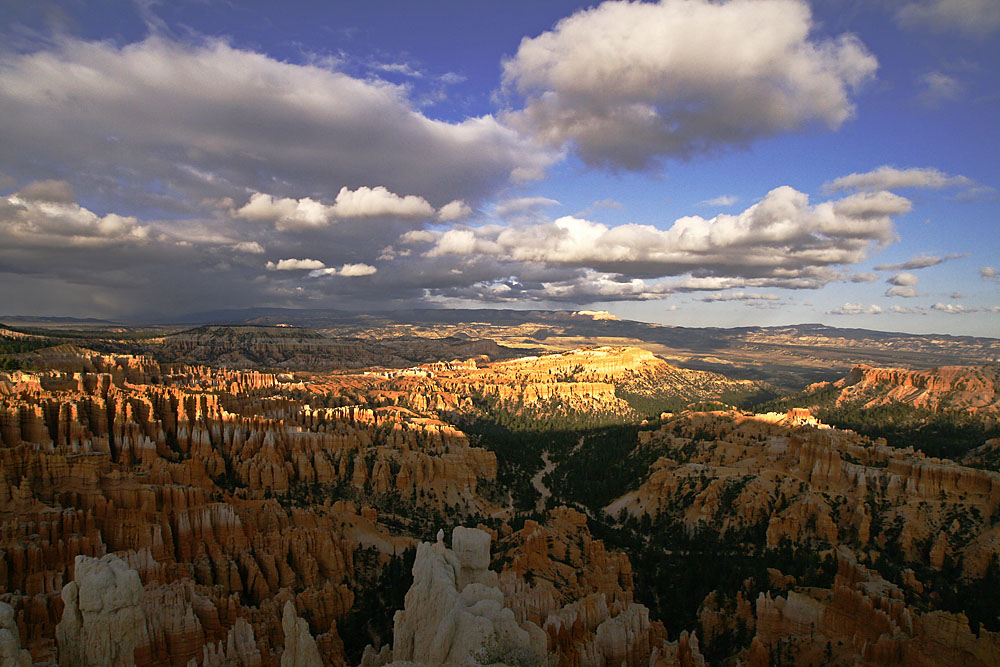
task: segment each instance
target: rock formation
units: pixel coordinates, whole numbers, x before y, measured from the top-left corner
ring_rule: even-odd
[[[504,596],[498,587],[496,573],[488,569],[490,558],[490,535],[482,530],[456,527],[452,534],[452,550],[445,546],[441,532],[436,543],[420,543],[413,568],[414,581],[405,598],[405,608],[395,614],[392,655],[396,663],[413,662],[425,665],[468,665],[486,647],[492,643],[505,649],[528,651],[537,655],[544,655],[546,649],[544,632],[531,622],[517,623],[512,611],[503,605]]]
[[[396,349],[430,350],[402,340],[370,353],[393,362],[362,371],[264,370],[161,362],[149,355],[111,354],[66,344],[29,353],[37,369],[0,374],[0,594],[0,650],[4,659],[69,664],[211,665],[347,664],[358,659],[362,627],[394,646],[365,653],[368,666],[394,660],[446,665],[503,654],[551,657],[566,665],[698,665],[720,656],[726,642],[742,641],[726,657],[753,664],[795,656],[806,662],[825,660],[826,640],[841,661],[987,664],[996,656],[996,639],[977,617],[943,611],[941,581],[965,587],[992,574],[1000,547],[1000,476],[823,426],[803,410],[763,417],[730,412],[668,414],[640,435],[628,460],[643,463],[601,515],[599,506],[580,503],[526,519],[498,489],[499,455],[456,425],[493,414],[570,418],[581,413],[636,420],[622,395],[707,400],[758,386],[715,374],[678,369],[640,349],[601,347],[499,361],[481,358],[414,364]],[[645,545],[666,525],[678,536],[709,531],[715,539],[753,547],[760,558],[792,547],[832,566],[821,584],[766,564],[736,587],[708,594],[690,626],[665,628],[649,589],[636,588],[633,564],[649,568],[649,554],[633,560],[591,535],[602,524],[610,541],[618,529]],[[217,354],[234,365],[303,358],[329,353],[330,338],[299,332],[229,330],[182,335],[172,342],[195,359],[220,335]],[[418,547],[410,591],[392,629],[387,624],[409,583],[393,578],[394,597],[371,594],[420,540],[460,521],[483,529],[454,530],[450,549],[441,540]],[[938,402],[936,409],[990,409],[983,386],[958,373],[946,385],[960,403]],[[941,381],[896,374],[891,379],[927,408]],[[566,502],[566,451],[552,447],[551,498]],[[986,443],[969,462],[993,460],[997,443]],[[359,619],[359,611],[385,614],[380,628]],[[855,384],[885,385],[866,371]],[[491,536],[495,543],[495,572],[489,569]]]
[[[895,403],[901,403],[935,412],[946,410],[996,417],[1000,412],[1000,364],[978,366],[944,366],[927,370],[910,370],[898,368],[879,368],[863,365],[855,366],[845,378],[836,382],[813,385],[812,390],[829,386],[839,390],[836,404],[859,403],[867,407]]]
[[[77,555],[74,565],[74,579],[62,588],[64,608],[62,618],[56,628],[60,665],[106,667],[135,664],[135,649],[146,643],[145,620],[142,609],[143,588],[138,574],[115,555],[110,554],[98,559]]]
[[[281,667],[322,667],[323,663],[316,642],[310,634],[308,623],[296,615],[294,604],[290,600],[285,603],[282,618],[282,625],[285,641],[281,659]]]
[[[0,667],[29,667],[32,663],[30,653],[20,647],[19,631],[15,622],[13,608],[5,602],[0,602]]]

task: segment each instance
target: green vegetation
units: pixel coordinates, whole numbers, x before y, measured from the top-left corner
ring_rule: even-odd
[[[392,643],[393,629],[393,616],[395,611],[403,609],[405,595],[413,581],[412,570],[417,549],[411,548],[400,555],[389,557],[380,554],[375,548],[358,548],[354,553],[355,577],[353,588],[355,599],[351,611],[345,616],[337,620],[338,633],[343,640],[349,664],[359,664],[366,645],[371,644],[376,647]],[[313,635],[325,632],[330,628],[311,628]]]
[[[0,371],[10,371],[28,368],[28,364],[11,356],[26,353],[53,345],[52,342],[46,339],[13,339],[4,337],[0,337]]]
[[[497,455],[498,473],[495,487],[483,489],[488,493],[493,490],[491,500],[505,505],[509,499],[518,511],[531,511],[534,507],[537,493],[531,484],[531,477],[543,466],[542,453],[548,451],[553,460],[559,461],[567,455],[582,437],[609,429],[622,428],[623,417],[607,413],[578,413],[555,401],[543,406],[526,407],[522,404],[511,405],[502,403],[491,397],[474,397],[477,416],[462,421],[458,424],[469,435],[473,445],[489,449]],[[634,427],[623,427],[632,429],[631,446],[634,446]]]
[[[775,411],[783,412],[793,407],[812,407],[814,416],[822,421],[841,429],[849,429],[871,438],[884,438],[888,445],[899,448],[912,447],[931,456],[956,459],[984,443],[987,439],[1000,437],[1000,424],[995,420],[956,410],[933,411],[898,402],[868,407],[863,399],[840,405],[835,404],[841,391],[831,384],[814,391],[804,392],[758,404],[753,408],[759,412]]]
[[[500,639],[494,635],[474,656],[477,664],[486,666],[501,665],[508,667],[555,667],[558,662],[558,656],[538,655],[527,649],[512,644],[509,639]]]
[[[987,439],[1000,437],[1000,424],[965,413],[953,412],[934,412],[901,403],[892,403],[868,408],[854,404],[821,408],[814,413],[822,421],[842,429],[850,429],[872,438],[884,438],[890,446],[901,448],[911,446],[931,456],[956,459],[984,443]]]

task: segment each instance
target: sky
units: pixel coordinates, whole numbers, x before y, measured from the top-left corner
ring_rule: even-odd
[[[273,2],[0,0],[0,313],[155,320],[228,307],[332,308],[360,312],[426,307],[476,307],[607,310],[621,318],[688,326],[776,325],[807,322],[918,333],[1000,336],[1000,2],[993,0],[665,0],[658,2]]]

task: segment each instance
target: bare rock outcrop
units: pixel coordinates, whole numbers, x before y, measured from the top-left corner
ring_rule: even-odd
[[[428,665],[474,665],[477,653],[492,642],[498,645],[540,654],[545,653],[545,636],[536,625],[529,623],[518,626],[512,611],[503,606],[503,594],[497,586],[497,574],[488,569],[490,536],[486,531],[456,527],[452,535],[453,548],[448,550],[443,541],[443,532],[439,533],[437,543],[420,543],[413,568],[414,582],[406,595],[404,609],[396,613],[394,620],[393,657],[396,663],[410,662]]]
[[[955,411],[997,416],[1000,411],[1000,364],[978,366],[944,366],[928,370],[912,370],[897,368],[879,368],[863,365],[855,366],[846,377],[832,384],[839,392],[837,404],[858,402],[868,407],[893,403],[903,403],[937,412],[946,409]]]
[[[285,645],[281,660],[281,667],[323,667],[323,663],[315,640],[309,632],[308,622],[297,616],[294,604],[290,600],[285,603],[282,616],[282,627],[285,638]]]
[[[18,629],[15,622],[13,608],[5,602],[0,602],[0,667],[29,667],[32,663],[30,653],[25,649],[21,649]]]
[[[59,652],[59,664],[67,667],[76,666],[108,667],[135,664],[135,649],[148,642],[142,608],[143,589],[138,573],[115,555],[109,554],[100,559],[76,556],[74,580],[63,587],[62,598],[65,605],[62,618],[56,629]]]

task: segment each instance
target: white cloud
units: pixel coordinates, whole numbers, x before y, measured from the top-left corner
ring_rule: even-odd
[[[699,204],[706,206],[719,207],[728,207],[733,205],[739,201],[738,197],[734,195],[722,195],[717,197],[699,202]]]
[[[347,277],[358,277],[371,275],[377,273],[377,268],[368,264],[360,263],[354,264],[344,264],[340,269],[332,268],[322,268],[311,271],[309,275],[313,277],[332,276],[337,275]]]
[[[448,222],[462,220],[473,216],[473,209],[463,201],[459,200],[454,200],[443,206],[438,212],[438,219],[443,222]]]
[[[503,83],[508,95],[516,91],[525,96],[526,108],[509,116],[511,123],[534,132],[554,147],[570,144],[586,163],[645,169],[662,157],[687,157],[731,146],[743,146],[757,138],[800,129],[818,123],[836,129],[855,112],[848,93],[874,75],[878,62],[852,34],[825,40],[809,38],[814,25],[808,5],[800,0],[732,0],[724,3],[705,0],[663,0],[658,3],[606,2],[597,7],[577,12],[538,37],[523,39],[515,56],[504,63]]]
[[[363,186],[353,191],[346,187],[341,188],[333,208],[333,215],[341,219],[389,216],[403,218],[427,218],[434,215],[434,208],[422,197],[413,195],[399,196],[382,186],[371,187]]]
[[[389,217],[401,219],[420,219],[433,217],[435,211],[425,199],[413,195],[399,196],[382,186],[371,187],[363,186],[353,191],[346,187],[341,188],[333,205],[327,205],[307,197],[301,199],[278,198],[262,193],[254,193],[243,207],[232,211],[233,217],[256,221],[273,222],[279,231],[303,230],[324,227],[339,220],[379,217]],[[451,202],[449,211],[454,213],[457,205],[465,205],[460,202]]]
[[[912,258],[903,262],[892,264],[881,264],[876,266],[874,270],[885,271],[915,270],[937,265],[950,260],[966,257],[968,255],[962,254],[952,254],[945,256],[925,255],[912,256]]]
[[[362,263],[356,263],[352,264],[344,264],[339,271],[339,275],[347,277],[354,277],[371,275],[377,272],[376,267]]]
[[[300,199],[286,198],[277,198],[258,192],[252,194],[248,203],[233,212],[234,217],[255,221],[273,222],[278,230],[282,231],[315,228],[326,226],[332,218],[333,207],[325,205],[308,197]]]
[[[960,304],[938,302],[931,306],[931,309],[939,312],[943,312],[949,314],[968,314],[978,312],[978,309],[966,307]]]
[[[896,19],[902,26],[910,28],[922,28],[938,32],[955,31],[971,37],[983,38],[1000,27],[1000,4],[993,0],[919,0],[906,3],[895,12]]]
[[[860,303],[854,303],[848,302],[839,307],[833,309],[827,312],[827,314],[838,315],[859,315],[863,314],[870,315],[877,315],[883,312],[882,308],[874,304],[867,306],[867,307]]]
[[[951,176],[932,168],[916,168],[900,169],[886,165],[868,172],[854,173],[840,177],[824,185],[826,191],[835,191],[851,189],[864,190],[892,190],[904,188],[916,188],[939,189],[951,187],[967,187],[974,184],[973,180],[961,175]]]
[[[324,262],[312,259],[301,259],[290,258],[286,259],[282,259],[275,263],[271,261],[267,262],[266,267],[269,270],[285,271],[298,270],[316,270],[325,268]]]
[[[898,286],[913,286],[917,284],[918,278],[915,274],[907,272],[903,272],[894,275],[887,279],[887,283]]]
[[[899,286],[893,286],[886,290],[885,295],[891,297],[914,298],[920,296],[919,292],[913,287]]]
[[[984,280],[989,280],[994,278],[998,276],[998,272],[996,268],[989,266],[984,266],[979,269],[979,273],[980,277]]]
[[[896,237],[890,216],[909,211],[910,201],[887,192],[853,195],[841,200],[810,205],[806,195],[786,186],[771,191],[762,201],[735,215],[721,214],[708,220],[695,215],[678,219],[665,231],[649,225],[627,224],[614,227],[566,215],[552,222],[507,227],[498,225],[433,232],[434,243],[424,254],[428,257],[462,256],[495,258],[507,262],[553,264],[642,277],[660,277],[691,273],[695,278],[736,278],[765,280],[759,286],[817,286],[839,277],[825,270],[828,266],[855,263],[864,259],[871,244],[890,242]],[[405,240],[419,242],[412,235]]]
[[[958,99],[964,90],[963,84],[954,77],[936,70],[922,74],[919,79],[921,89],[917,96],[921,104],[929,108],[937,108],[946,102]]]
[[[51,247],[108,246],[126,243],[136,244],[146,241],[150,232],[149,228],[139,224],[138,218],[111,213],[101,216],[72,201],[72,190],[65,184],[55,180],[28,185],[21,192],[0,198],[0,247],[7,249],[18,247],[40,248]]]
[[[172,205],[265,191],[284,198],[292,192],[274,192],[275,184],[312,193],[324,193],[330,185],[379,183],[392,192],[414,193],[437,206],[458,199],[475,203],[517,179],[540,176],[556,156],[487,115],[452,123],[426,118],[407,97],[407,88],[382,81],[357,79],[319,64],[297,65],[213,40],[192,46],[156,36],[125,46],[60,37],[45,49],[6,57],[0,76],[0,171],[29,174],[41,163],[60,164],[77,186],[100,187],[123,198],[145,196],[147,201],[158,201],[145,188],[151,184],[170,191]]]
[[[258,242],[254,241],[252,242],[241,242],[234,245],[231,247],[237,252],[252,254],[262,254],[266,251]]]
[[[851,282],[858,283],[870,283],[875,282],[880,278],[877,274],[869,272],[862,272],[851,274],[849,278]]]
[[[412,230],[402,235],[399,240],[402,244],[408,245],[412,244],[434,242],[438,237],[432,232],[425,230]]]

